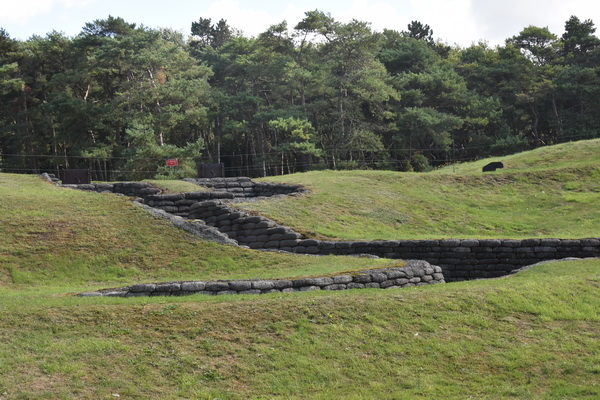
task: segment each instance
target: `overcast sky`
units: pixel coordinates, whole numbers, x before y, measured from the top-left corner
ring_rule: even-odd
[[[581,20],[590,18],[598,25],[600,21],[600,0],[371,0],[296,1],[258,0],[253,1],[237,0],[5,0],[0,0],[0,24],[14,38],[25,39],[34,34],[42,35],[53,30],[61,31],[69,35],[76,35],[85,23],[111,15],[123,17],[127,21],[154,27],[169,27],[187,34],[192,21],[202,17],[209,17],[216,20],[224,17],[231,26],[241,30],[247,35],[256,35],[271,25],[286,19],[291,27],[301,20],[305,11],[317,9],[328,12],[337,20],[347,21],[353,18],[370,22],[375,30],[390,29],[403,30],[411,20],[418,20],[431,26],[435,36],[450,44],[469,45],[484,39],[493,45],[502,43],[508,37],[515,35],[524,27],[530,25],[545,26],[558,35],[562,34],[565,21],[572,15],[577,15]]]

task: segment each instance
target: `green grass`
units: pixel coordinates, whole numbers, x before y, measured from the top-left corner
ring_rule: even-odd
[[[247,250],[202,241],[172,226],[168,222],[156,219],[124,198],[109,194],[99,194],[55,187],[35,176],[0,174],[0,285],[17,284],[54,285],[66,282],[91,284],[95,286],[142,281],[229,278],[291,277],[389,265],[397,261],[364,259],[351,257],[323,257],[286,255]]]
[[[207,189],[203,187],[190,182],[185,181],[181,180],[151,180],[149,179],[144,182],[149,182],[163,190],[164,193],[174,193],[191,192],[195,192],[206,191]]]
[[[270,200],[238,204],[244,209],[264,215],[313,237],[347,239],[449,238],[454,237],[499,238],[556,237],[568,238],[595,237],[600,233],[600,139],[554,146],[506,158],[514,161],[515,170],[508,169],[491,174],[475,173],[482,162],[458,166],[463,173],[451,174],[448,170],[429,173],[405,173],[389,171],[320,171],[264,178],[268,181],[303,184],[313,193],[295,198]],[[547,169],[529,168],[530,163],[536,161]],[[566,148],[574,151],[572,157],[566,156]],[[544,161],[549,159],[555,160],[549,164]]]
[[[395,290],[361,290],[241,296],[158,298],[77,298],[58,294],[72,288],[0,289],[0,395],[7,399],[104,399],[117,394],[126,399],[338,399],[506,399],[596,399],[600,397],[600,260],[548,264],[507,278]]]
[[[527,151],[511,155],[488,158],[477,161],[458,164],[447,166],[433,172],[435,173],[480,174],[482,167],[492,161],[501,161],[504,165],[504,169],[494,172],[499,173],[514,171],[524,171],[541,170],[563,168],[573,168],[598,167],[600,160],[600,139],[591,139],[564,143],[556,145],[541,147],[531,151]]]
[[[163,280],[287,277],[323,274],[395,264],[398,260],[377,260],[346,257],[297,256],[260,252],[203,242],[142,211],[124,197],[57,188],[33,176],[0,174],[0,399],[341,399],[600,399],[600,259],[547,264],[504,278],[391,290],[376,289],[239,296],[207,296],[128,298],[80,298],[72,295],[97,288]],[[272,179],[307,184],[313,193],[296,199],[274,200],[251,205],[284,221],[320,236],[354,238],[482,236],[598,236],[600,166],[593,162],[575,164],[557,161],[559,167],[542,171],[535,168],[479,176],[466,170],[461,175],[444,173],[410,174],[377,171],[317,172]],[[163,182],[164,188],[174,192],[184,189]]]

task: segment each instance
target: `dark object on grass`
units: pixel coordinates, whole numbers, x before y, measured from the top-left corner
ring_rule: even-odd
[[[60,171],[61,178],[62,184],[88,184],[91,182],[91,178],[90,173],[88,169],[64,169]]]
[[[205,164],[200,164],[199,169],[199,178],[212,178],[223,177],[225,176],[224,169],[224,163],[216,163],[212,164],[204,163]]]
[[[502,162],[492,162],[486,165],[482,168],[482,172],[489,172],[494,171],[497,169],[504,168],[504,166]]]

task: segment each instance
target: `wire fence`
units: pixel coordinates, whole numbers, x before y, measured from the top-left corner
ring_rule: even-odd
[[[492,155],[490,151],[481,152],[482,149],[490,149],[490,145],[470,145],[452,149],[431,147],[424,148],[412,147],[392,147],[374,150],[369,148],[353,148],[352,150],[335,148],[336,151],[343,151],[348,156],[362,153],[363,157],[338,160],[334,161],[332,157],[314,158],[308,161],[302,160],[279,159],[283,152],[239,153],[221,155],[226,176],[238,176],[242,175],[257,176],[279,175],[286,173],[319,169],[353,169],[357,168],[402,170],[406,165],[407,158],[392,157],[389,155],[405,153],[409,156],[420,152],[437,153],[442,156],[436,159],[428,159],[429,165],[433,168],[490,157],[501,157],[501,154]],[[89,169],[93,180],[149,179],[155,177],[158,167],[165,165],[166,157],[131,157],[119,156],[95,157],[78,155],[5,153],[0,153],[0,171],[5,172],[32,174],[47,172],[59,173],[61,169],[72,167]],[[123,168],[121,165],[133,160],[138,164],[151,165],[157,168]],[[197,165],[201,164],[202,159],[190,157],[178,157],[180,163],[186,162]],[[588,136],[574,135],[560,138],[563,142],[591,138]],[[325,152],[332,151],[334,147],[322,148]],[[528,146],[524,151],[542,146]],[[475,150],[480,154],[464,155]],[[172,167],[175,172],[178,167]]]

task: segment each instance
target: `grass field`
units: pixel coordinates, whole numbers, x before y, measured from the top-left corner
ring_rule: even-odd
[[[292,199],[270,200],[241,204],[242,208],[265,215],[312,237],[346,239],[371,239],[440,238],[460,237],[496,238],[557,237],[565,238],[596,237],[600,231],[600,139],[563,144],[503,158],[507,168],[490,174],[481,174],[481,166],[490,160],[457,166],[457,173],[452,173],[452,167],[429,173],[404,173],[389,171],[320,171],[265,178],[266,181],[301,184],[311,189],[311,194]]]
[[[363,258],[299,256],[253,251],[203,242],[142,211],[124,197],[58,188],[34,176],[0,174],[0,399],[447,399],[600,399],[600,259],[550,263],[508,277],[394,290],[373,289],[256,295],[125,298],[80,298],[72,294],[99,288],[165,280],[290,277],[322,274],[396,264],[399,260],[376,260]],[[591,155],[590,159],[543,170],[524,166],[517,172],[504,171],[481,177],[464,164],[462,173],[405,174],[373,171],[320,172],[268,179],[303,183],[312,187],[312,195],[247,205],[278,216],[279,220],[322,236],[368,239],[377,237],[598,236],[600,168]],[[188,191],[186,186],[167,181],[160,186],[171,192]]]
[[[335,257],[295,256],[246,250],[202,241],[150,215],[132,204],[127,198],[106,194],[99,194],[55,187],[35,176],[0,174],[0,284],[30,284],[37,285],[60,284],[66,282],[102,285],[140,281],[258,277],[290,277],[388,265],[397,261],[364,259],[352,257]]]
[[[240,296],[157,298],[73,298],[62,293],[75,288],[0,289],[0,395],[4,399],[110,399],[114,394],[126,399],[339,399],[596,399],[600,397],[600,266],[599,260],[547,264],[506,278],[395,290],[360,290]]]

